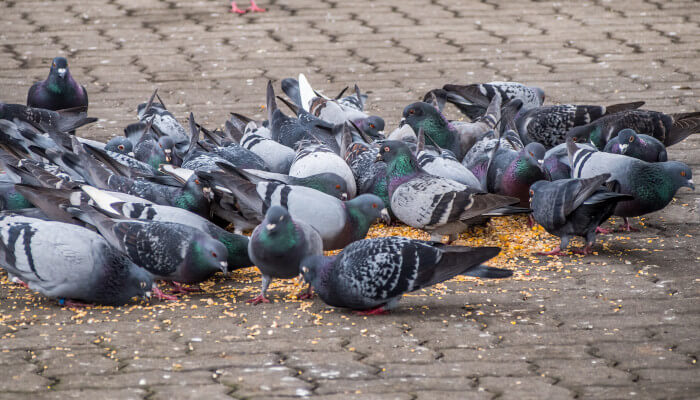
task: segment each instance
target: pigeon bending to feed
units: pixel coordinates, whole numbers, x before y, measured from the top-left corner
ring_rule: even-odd
[[[124,254],[112,247],[103,237],[92,231],[74,225],[7,214],[2,214],[0,218],[0,258],[2,267],[31,288],[51,298],[56,298],[60,301],[71,300],[109,305],[121,305],[126,303],[133,297],[149,297],[154,282],[147,272],[135,264]]]
[[[154,278],[182,283],[199,283],[211,277],[215,272],[227,272],[227,249],[222,243],[198,229],[178,223],[141,220],[114,220],[87,206],[77,209],[69,207],[69,211],[86,222],[94,226],[111,245],[125,253],[132,261],[152,274]]]
[[[293,176],[251,169],[237,169],[236,171],[255,184],[266,181],[275,181],[289,185],[302,186],[311,188],[332,196],[341,200],[347,200],[349,197],[346,181],[338,175],[330,172],[325,172],[300,178]]]
[[[647,110],[629,110],[604,116],[589,124],[577,127],[567,133],[567,137],[577,138],[576,143],[581,143],[585,141],[590,141],[599,149],[604,149],[607,143],[615,137],[624,129],[631,129],[636,132],[651,136],[659,140],[667,147],[678,143],[692,134],[700,134],[700,112],[696,112],[676,114],[666,114],[659,112]]]
[[[332,306],[360,310],[362,314],[383,314],[395,307],[403,294],[434,285],[459,275],[465,275],[488,278],[505,278],[512,275],[512,271],[485,266],[481,264],[499,254],[500,247],[476,247],[452,246],[400,237],[382,237],[354,242],[334,256],[315,255],[305,258],[301,264],[301,270],[305,281],[310,283],[323,301]]]
[[[665,146],[657,139],[651,136],[642,134],[637,134],[633,129],[623,129],[616,137],[608,141],[604,149],[605,152],[616,154],[621,154],[649,162],[663,162],[668,160]]]
[[[542,105],[545,97],[543,90],[537,87],[529,87],[520,83],[514,82],[489,82],[491,83],[463,85],[446,84],[443,87],[447,101],[453,104],[472,120],[476,120],[485,114],[489,105],[495,96],[500,96],[504,104],[512,100],[518,100],[522,101],[522,110],[528,110]]]
[[[590,253],[596,237],[596,229],[611,216],[618,202],[633,199],[633,196],[614,192],[601,186],[610,178],[610,174],[603,174],[587,179],[563,179],[552,182],[542,180],[534,183],[530,190],[530,201],[534,220],[544,227],[546,231],[561,238],[561,244],[555,249],[542,255],[561,255],[567,249],[571,236],[579,236],[585,238],[585,246],[580,250],[574,250],[585,255]]]
[[[464,231],[468,225],[484,221],[484,217],[525,212],[529,209],[507,207],[518,202],[517,198],[482,192],[478,189],[474,189],[452,180],[430,175],[421,169],[415,157],[405,143],[396,141],[383,141],[377,159],[387,164],[387,181],[391,210],[398,219],[410,226],[429,231],[433,240],[440,240],[443,235],[450,235],[450,240],[456,240],[458,233]]]
[[[176,223],[199,229],[225,245],[228,253],[227,262],[229,272],[237,269],[249,267],[253,265],[247,253],[248,237],[236,234],[223,229],[206,219],[198,215],[180,208],[171,206],[125,201],[114,196],[109,192],[86,185],[82,185],[81,189],[89,196],[99,210],[111,215],[134,219]]]
[[[425,135],[421,128],[418,135],[418,143],[416,151],[416,157],[421,168],[425,170],[429,174],[442,177],[453,180],[473,188],[480,188],[481,184],[471,171],[464,166],[458,161],[453,153],[448,150],[444,150],[438,147],[436,152],[425,147]]]
[[[403,119],[401,125],[407,124],[416,132],[423,128],[425,135],[431,142],[444,149],[452,151],[458,159],[462,159],[464,155],[461,146],[460,137],[459,133],[453,125],[432,105],[424,102],[418,102],[408,105],[403,112]]]
[[[128,138],[122,136],[118,136],[109,140],[105,145],[104,150],[113,152],[118,153],[124,155],[133,155],[133,151],[134,147],[132,143]]]
[[[240,144],[243,148],[247,149],[259,156],[270,169],[270,171],[283,174],[288,174],[295,157],[295,152],[294,150],[275,141],[267,138],[251,131],[250,133],[246,133],[241,139]]]
[[[88,107],[88,97],[86,89],[75,81],[70,72],[68,67],[67,60],[63,57],[57,57],[53,59],[49,74],[46,80],[33,84],[29,90],[27,98],[27,106],[52,110],[78,109],[81,111],[87,111]]]
[[[381,198],[385,205],[389,206],[389,200],[388,189],[386,179],[386,164],[382,162],[375,162],[380,149],[375,145],[370,145],[363,143],[354,143],[348,148],[345,160],[350,167],[356,180],[358,194],[363,194],[368,193],[373,194]]]
[[[537,181],[545,178],[541,168],[543,162],[545,151],[544,146],[539,143],[530,143],[518,152],[506,149],[497,149],[489,166],[487,172],[487,186],[489,192],[518,198],[521,206],[527,206],[529,197],[528,192],[531,184]]]
[[[289,212],[281,206],[272,206],[268,210],[262,223],[252,233],[248,247],[250,257],[262,274],[262,286],[260,295],[247,301],[254,304],[271,302],[267,297],[267,290],[272,278],[288,279],[299,275],[301,262],[305,257],[323,254],[323,244],[319,233],[311,226],[297,219],[293,219]],[[304,297],[310,296],[310,289]]]
[[[625,223],[623,229],[630,231],[629,217],[639,216],[660,210],[670,203],[677,190],[684,186],[694,190],[692,171],[687,165],[681,162],[673,161],[650,163],[623,155],[600,152],[578,147],[572,140],[568,138],[567,146],[573,178],[589,178],[602,174],[610,174],[610,180],[617,181],[616,191],[634,196],[634,200],[622,201],[617,204],[613,215],[624,217]]]
[[[524,144],[535,142],[541,143],[548,149],[565,142],[566,133],[574,127],[585,125],[604,116],[631,109],[635,109],[642,106],[645,102],[636,102],[608,106],[582,105],[574,105],[570,104],[546,106],[531,109],[518,115],[516,122],[518,131]]]
[[[286,208],[294,219],[305,222],[317,230],[323,239],[324,250],[339,249],[354,241],[365,237],[371,225],[376,219],[381,218],[388,224],[389,216],[381,199],[371,194],[364,194],[348,201],[342,201],[314,189],[301,186],[293,186],[271,181],[254,184],[236,175],[222,172],[213,171],[209,173],[200,172],[196,173],[209,182],[216,191],[232,193],[238,206],[251,214],[260,221],[268,208],[277,205]]]
[[[174,143],[175,151],[176,155],[181,158],[186,153],[190,146],[190,138],[187,134],[184,127],[180,124],[171,112],[161,103],[154,103],[153,99],[157,94],[157,89],[147,103],[140,104],[137,108],[138,117],[142,122],[146,123],[150,122],[153,130],[156,131],[159,137],[165,136],[169,136]]]
[[[345,182],[347,193],[350,198],[355,197],[357,191],[355,177],[351,169],[342,157],[341,157],[324,144],[303,141],[300,146],[289,171],[289,175],[298,178],[304,178],[325,173],[332,173],[341,177]]]

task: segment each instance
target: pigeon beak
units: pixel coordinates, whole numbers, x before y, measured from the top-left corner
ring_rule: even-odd
[[[544,160],[542,159],[538,159],[537,162],[540,166],[542,165]]]
[[[620,146],[619,147],[622,154],[625,154],[628,147],[628,144],[620,144]]]
[[[379,136],[380,135],[382,137],[384,137],[384,130],[379,131],[377,132]]]
[[[143,298],[146,300],[150,301],[152,296],[152,295],[151,291],[146,291],[144,294]]]
[[[345,201],[346,200],[348,199],[348,194],[346,193],[342,193],[341,196],[341,200]]]
[[[64,78],[66,74],[67,71],[66,68],[58,68],[57,71],[58,75],[62,78]]]
[[[226,261],[221,261],[220,263],[221,267],[221,271],[224,273],[226,273],[228,269],[228,262]]]
[[[403,127],[406,123],[406,119],[405,117],[401,119],[398,126],[399,128]]]
[[[274,230],[276,228],[276,224],[267,224],[266,227],[267,230],[270,231]]]
[[[135,157],[135,153],[132,151],[133,152],[129,152],[128,155],[131,157]]]
[[[380,153],[378,154],[377,155],[377,156],[375,160],[375,162],[383,161],[382,154]]]
[[[690,179],[689,181],[688,179],[687,185],[690,189],[694,191],[695,189],[694,183],[692,179]]]
[[[385,208],[380,211],[381,218],[385,225],[389,225],[391,222],[391,218],[387,209]]]

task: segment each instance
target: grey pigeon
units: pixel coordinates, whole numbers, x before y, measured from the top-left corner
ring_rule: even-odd
[[[324,173],[333,173],[339,176],[345,181],[347,188],[347,193],[350,198],[355,197],[357,191],[355,179],[351,169],[342,157],[341,157],[324,144],[304,141],[298,149],[293,163],[290,168],[289,175],[299,178],[303,178]]]
[[[406,143],[394,141],[384,141],[381,146],[377,160],[387,163],[387,180],[391,210],[397,218],[407,225],[430,232],[433,240],[440,240],[443,235],[450,235],[450,241],[456,240],[458,233],[464,231],[468,225],[483,221],[485,216],[504,215],[524,212],[528,209],[512,208],[506,207],[518,202],[518,198],[485,193],[449,179],[432,176],[421,169]]]
[[[211,277],[215,272],[227,272],[227,249],[222,243],[198,229],[178,223],[145,220],[111,219],[87,205],[78,209],[71,208],[70,211],[80,218],[94,226],[111,245],[125,253],[132,261],[152,274],[154,278],[183,283],[199,283]]]
[[[269,171],[284,174],[288,174],[290,168],[295,156],[295,151],[290,148],[256,133],[251,132],[244,135],[241,140],[240,144],[242,147],[251,151],[260,157],[271,170]]]
[[[568,131],[575,127],[585,125],[602,117],[623,111],[637,108],[642,106],[644,102],[616,104],[607,107],[592,105],[578,105],[568,104],[537,107],[519,114],[516,121],[518,131],[521,136],[523,143],[537,142],[542,144],[548,149],[564,142]]]
[[[56,298],[60,301],[70,300],[111,305],[121,305],[126,303],[133,297],[149,297],[153,282],[149,274],[130,260],[126,255],[109,245],[105,239],[92,231],[73,225],[57,222],[39,220],[20,216],[2,215],[0,219],[0,256],[3,268],[33,289],[51,298]]]
[[[580,250],[574,250],[585,255],[590,253],[595,242],[597,228],[611,216],[618,202],[633,199],[633,196],[614,192],[607,189],[602,186],[610,177],[608,173],[586,179],[563,179],[552,182],[542,180],[534,183],[530,189],[530,202],[533,213],[534,220],[544,227],[546,231],[561,238],[561,243],[555,250],[541,254],[546,255],[561,255],[567,249],[571,236],[579,236],[585,238],[585,246]]]
[[[116,136],[108,141],[103,149],[105,150],[117,153],[124,155],[133,155],[133,149],[134,147],[131,141],[127,138],[123,136]]]
[[[27,99],[27,106],[32,107],[41,108],[51,110],[78,109],[82,111],[87,111],[88,107],[88,96],[85,87],[78,84],[72,76],[68,67],[67,60],[63,57],[57,57],[53,59],[47,79],[36,83],[29,88]]]
[[[327,257],[322,255],[310,256],[303,260],[301,268],[304,280],[310,283],[324,302],[332,306],[360,310],[363,315],[384,314],[396,306],[403,294],[434,285],[459,275],[466,275],[489,278],[504,278],[512,275],[513,271],[483,266],[482,263],[498,255],[500,247],[481,247],[447,246],[440,243],[422,241],[401,237],[383,237],[354,242],[337,255]]]
[[[499,95],[504,104],[512,100],[521,100],[523,111],[538,107],[543,104],[545,97],[544,91],[537,87],[530,87],[517,82],[491,82],[490,83],[463,85],[447,84],[443,86],[444,95],[447,101],[453,104],[461,111],[471,119],[475,120],[483,116],[486,112],[489,105],[495,96]]]
[[[63,110],[59,112],[46,109],[30,107],[18,104],[14,104],[0,103],[0,119],[16,122],[19,121],[27,123],[44,132],[55,131],[68,132],[93,122],[97,121],[97,118],[87,117],[86,112],[73,110]]]
[[[187,134],[184,128],[162,103],[152,103],[152,96],[149,102],[140,104],[137,109],[138,113],[138,118],[143,122],[152,119],[152,128],[161,136],[169,136],[174,142],[176,154],[181,158],[187,151],[190,144],[190,138]]]
[[[270,302],[267,296],[267,290],[272,278],[288,279],[300,275],[299,265],[304,258],[308,256],[323,254],[323,244],[319,233],[311,226],[297,219],[293,219],[287,210],[280,206],[271,206],[267,212],[263,221],[252,233],[248,247],[249,255],[262,274],[262,286],[260,295],[247,301],[254,304]],[[310,291],[306,293],[310,295]]]
[[[356,180],[358,194],[363,194],[368,193],[373,194],[381,198],[385,205],[389,205],[389,200],[388,189],[386,181],[386,164],[382,162],[375,162],[379,151],[379,142],[376,142],[371,145],[363,143],[353,143],[348,149],[345,160],[350,167]]]
[[[347,182],[335,173],[326,172],[305,177],[300,178],[293,176],[251,169],[237,169],[236,171],[255,184],[266,181],[274,181],[290,185],[299,186],[303,186],[318,190],[341,200],[349,200]]]
[[[232,193],[238,206],[260,219],[271,206],[278,205],[286,208],[295,220],[303,221],[316,229],[322,237],[325,251],[342,248],[351,242],[365,237],[371,225],[376,219],[381,218],[386,221],[390,218],[381,199],[371,194],[365,194],[344,202],[317,190],[301,186],[293,186],[275,182],[261,182],[256,185],[236,175],[213,171],[209,173],[198,172],[199,176],[208,181],[218,192],[224,190]]]
[[[428,173],[432,175],[438,176],[453,180],[473,188],[481,188],[481,184],[471,171],[460,163],[452,152],[437,147],[437,151],[430,148],[426,148],[425,141],[425,136],[421,128],[418,135],[418,143],[416,157],[420,167]]]
[[[624,217],[625,223],[622,229],[631,230],[628,218],[642,215],[660,210],[670,203],[677,190],[683,187],[688,187],[694,190],[694,185],[692,179],[692,171],[685,163],[673,161],[650,163],[627,156],[580,148],[569,138],[567,145],[573,178],[589,178],[602,174],[610,174],[610,181],[617,181],[616,191],[634,196],[634,200],[624,201],[617,204],[613,215]]]
[[[637,134],[633,129],[623,129],[616,137],[607,142],[603,151],[615,154],[621,154],[625,155],[649,162],[663,162],[668,160],[666,149],[662,142],[652,136],[641,134]]]

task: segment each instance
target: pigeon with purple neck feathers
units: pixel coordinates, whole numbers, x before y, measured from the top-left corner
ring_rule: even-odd
[[[452,246],[400,237],[382,237],[354,242],[334,256],[313,255],[305,258],[301,264],[301,271],[305,281],[311,284],[322,300],[331,306],[353,309],[365,315],[384,314],[396,306],[404,293],[411,292],[443,282],[458,275],[466,275],[487,278],[505,278],[512,275],[512,271],[485,266],[481,264],[499,254],[500,247],[478,247]]]
[[[387,166],[387,181],[391,210],[397,218],[407,225],[430,232],[432,240],[441,240],[443,235],[449,235],[451,241],[455,241],[459,233],[464,231],[469,225],[483,222],[485,217],[526,212],[527,209],[507,207],[518,202],[517,198],[488,193],[484,193],[479,189],[474,189],[453,180],[427,174],[421,167],[410,149],[405,143],[396,141],[383,141],[376,161],[384,161]]]
[[[272,278],[288,279],[298,276],[300,272],[300,264],[303,259],[310,256],[323,254],[323,242],[318,232],[311,226],[298,219],[294,219],[284,207],[278,206],[272,206],[267,210],[264,220],[252,233],[248,247],[248,252],[251,258],[262,274],[262,285],[260,295],[246,302],[254,304],[271,302],[267,297],[267,290]],[[310,297],[310,289],[303,297]]]
[[[530,185],[539,180],[545,179],[541,166],[543,162],[545,151],[544,147],[539,143],[530,143],[521,150],[517,152],[513,150],[505,149],[497,149],[493,155],[493,159],[487,168],[487,187],[489,192],[519,198],[521,207],[527,206],[529,199],[529,191]]]
[[[128,302],[134,297],[149,297],[154,281],[146,271],[135,264],[123,253],[114,248],[101,236],[90,230],[74,225],[7,214],[2,214],[0,218],[0,260],[3,268],[33,289],[48,297],[59,299],[60,303],[69,305],[71,300],[109,305],[122,305]]]
[[[610,181],[617,181],[616,191],[634,196],[633,200],[623,201],[617,204],[613,215],[624,217],[625,222],[623,229],[628,231],[631,229],[628,218],[646,214],[663,209],[670,203],[677,191],[682,187],[687,187],[694,190],[691,167],[681,162],[673,161],[650,163],[623,155],[609,153],[580,148],[572,140],[568,138],[567,146],[573,178],[589,178],[602,174],[610,174]]]
[[[52,110],[78,109],[81,111],[87,111],[88,107],[88,97],[86,89],[75,81],[70,72],[67,61],[64,57],[57,57],[53,59],[49,74],[46,80],[35,83],[29,90],[27,98],[27,106]]]
[[[571,236],[579,236],[585,238],[585,245],[582,249],[573,251],[583,254],[590,254],[595,241],[597,228],[611,216],[617,203],[624,200],[631,200],[634,196],[613,192],[602,186],[610,177],[608,173],[586,179],[563,179],[552,182],[544,181],[535,182],[530,189],[530,203],[533,210],[532,217],[548,232],[561,238],[561,244],[555,249],[541,255],[561,255],[567,249]]]
[[[651,136],[642,134],[637,134],[633,129],[623,129],[616,137],[608,141],[603,151],[615,154],[621,154],[649,162],[663,162],[668,160],[666,149],[664,145],[657,139]]]

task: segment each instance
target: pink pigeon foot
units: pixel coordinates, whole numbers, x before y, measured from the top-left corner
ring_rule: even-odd
[[[566,255],[566,253],[559,248],[561,247],[556,247],[556,248],[550,251],[546,252],[538,252],[534,254],[540,256],[555,255]]]
[[[592,254],[592,246],[587,245],[585,246],[580,248],[576,248],[572,249],[572,252],[575,254],[587,255]]]
[[[246,302],[250,304],[256,305],[262,303],[271,303],[271,302],[268,298],[261,294],[256,297],[252,299],[247,300]]]
[[[179,298],[175,296],[166,294],[162,292],[159,288],[154,286],[152,289],[153,292],[159,300],[169,300],[174,301],[179,300]]]
[[[59,299],[58,301],[60,306],[67,307],[82,308],[91,306],[91,304],[63,299]]]
[[[639,232],[639,229],[635,228],[632,227],[628,221],[627,222],[621,225],[617,228],[616,227],[615,232]]]
[[[230,12],[240,14],[245,14],[247,10],[243,10],[237,7],[237,5],[235,1],[232,1],[231,4],[231,8]]]
[[[251,0],[250,3],[250,7],[247,8],[246,11],[257,12],[266,12],[266,9],[258,7],[254,0]]]
[[[613,229],[609,229],[605,228],[597,227],[595,232],[597,233],[595,234],[610,234],[614,232],[614,230]]]
[[[380,306],[375,308],[367,310],[358,311],[354,311],[352,312],[356,315],[364,316],[371,315],[384,315],[389,314],[389,311],[383,308],[383,306]]]
[[[191,287],[193,288],[183,286],[181,283],[172,281],[171,280],[170,285],[174,286],[173,293],[177,293],[186,294],[193,292],[199,292],[203,290],[199,287]]]

